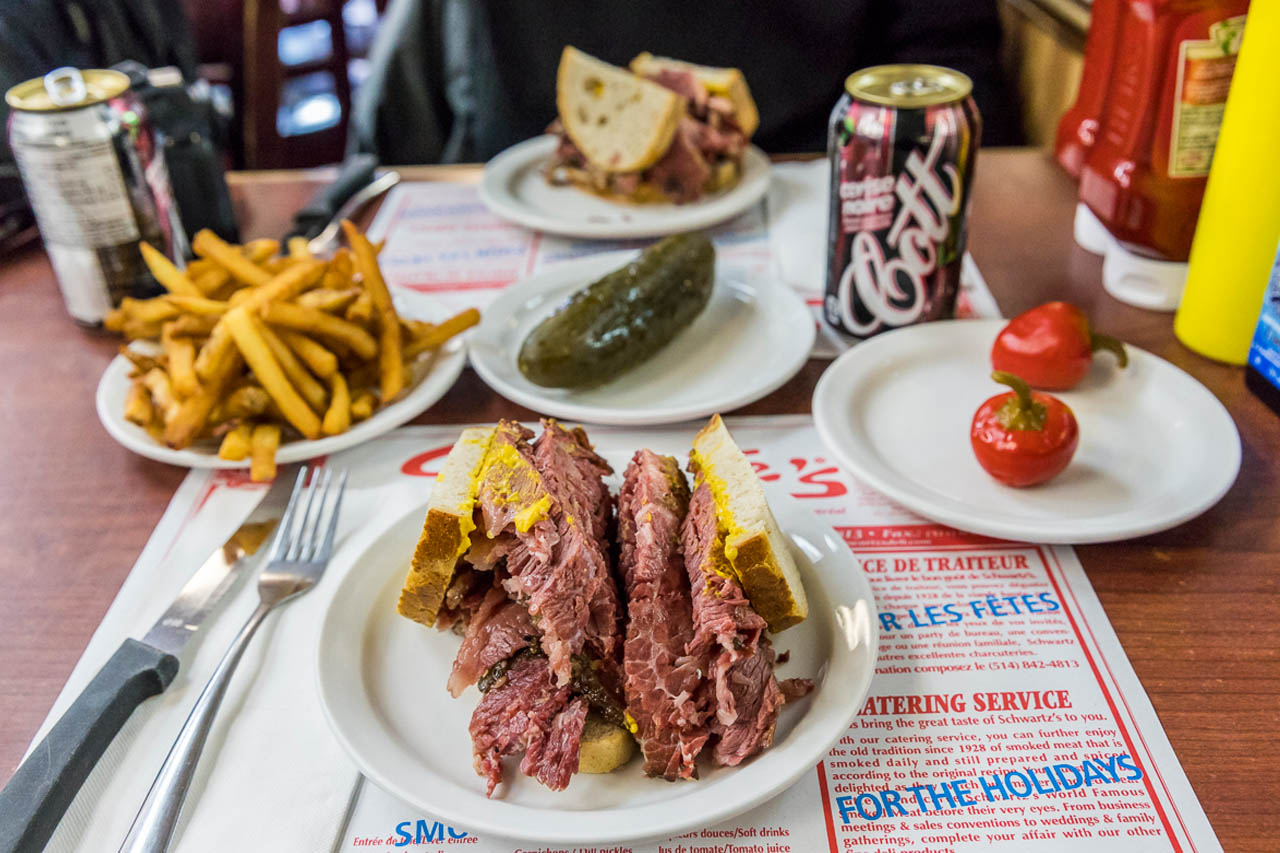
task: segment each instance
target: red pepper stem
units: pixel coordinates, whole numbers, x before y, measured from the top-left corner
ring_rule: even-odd
[[[1033,402],[1030,388],[1027,382],[1017,375],[1004,371],[997,370],[992,373],[991,378],[996,382],[1010,386],[1017,393],[1019,407],[1025,409],[1030,407]]]
[[[1115,355],[1119,368],[1125,368],[1129,362],[1123,342],[1113,337],[1102,333],[1090,332],[1090,339],[1091,350],[1095,352],[1105,349]]]
[[[1012,388],[1016,396],[1009,399],[999,410],[996,416],[1000,424],[1006,429],[1020,431],[1034,431],[1043,429],[1047,416],[1047,408],[1044,404],[1033,399],[1030,387],[1021,377],[1011,373],[997,370],[991,374],[991,378],[998,383],[1005,384]]]

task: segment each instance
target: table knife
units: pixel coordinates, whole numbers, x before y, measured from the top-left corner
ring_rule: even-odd
[[[243,571],[249,556],[266,539],[287,502],[293,478],[282,468],[271,488],[263,493],[249,519],[192,575],[169,607],[141,639],[127,638],[17,770],[0,794],[0,853],[25,853],[42,850],[91,770],[135,708],[145,700],[165,690],[179,671],[178,654]]]
[[[292,226],[282,239],[282,244],[287,242],[290,237],[301,236],[310,239],[318,235],[333,218],[344,203],[364,187],[373,181],[378,162],[377,158],[370,154],[353,154],[343,162],[334,181],[318,191],[294,217]]]
[[[321,231],[308,241],[308,249],[314,256],[327,257],[337,248],[341,222],[352,217],[367,204],[400,182],[402,176],[397,172],[393,170],[384,172],[349,198],[337,211]]]

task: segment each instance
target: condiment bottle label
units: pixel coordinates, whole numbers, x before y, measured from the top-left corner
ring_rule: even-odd
[[[1248,363],[1280,391],[1280,246],[1278,246],[1276,258],[1271,273],[1258,324],[1252,342],[1248,357]]]
[[[1208,174],[1244,29],[1245,16],[1241,15],[1220,21],[1209,27],[1209,39],[1187,39],[1179,43],[1178,70],[1172,114],[1168,168],[1168,177],[1200,177]]]

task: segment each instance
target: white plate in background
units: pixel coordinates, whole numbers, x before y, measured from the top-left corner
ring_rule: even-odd
[[[848,727],[869,690],[879,638],[873,593],[844,540],[789,498],[769,496],[782,530],[791,540],[809,600],[810,613],[806,621],[774,637],[775,648],[792,652],[779,677],[813,677],[814,693],[783,708],[772,748],[734,768],[714,768],[702,760],[699,780],[676,783],[645,777],[639,756],[612,774],[576,774],[565,791],[554,792],[518,772],[515,759],[507,762],[505,780],[494,799],[485,798],[485,779],[474,773],[468,725],[480,694],[474,686],[454,700],[444,688],[460,641],[456,635],[427,628],[398,615],[395,605],[425,516],[425,504],[402,517],[362,553],[353,556],[322,622],[317,658],[320,698],[333,731],[364,775],[383,789],[423,812],[472,831],[531,842],[573,845],[618,843],[669,836],[731,818],[777,795],[813,769]],[[636,448],[596,448],[620,471]]]
[[[638,204],[608,200],[572,186],[555,186],[547,182],[543,169],[558,145],[555,135],[542,135],[510,147],[485,164],[479,196],[488,209],[497,216],[534,230],[572,237],[603,239],[648,238],[707,228],[745,212],[762,199],[769,185],[769,158],[757,148],[749,145],[743,154],[741,179],[728,189],[685,204],[662,203]]]
[[[728,411],[756,400],[778,388],[799,371],[809,357],[816,332],[813,316],[795,290],[766,276],[748,276],[726,268],[718,258],[713,293],[704,311],[666,347],[646,362],[603,385],[584,390],[549,388],[532,383],[520,373],[516,358],[528,333],[575,292],[634,259],[638,252],[618,252],[562,263],[503,290],[486,312],[469,340],[472,364],[484,381],[500,394],[540,413],[587,423],[619,425],[649,425],[681,422]]]
[[[1077,452],[1066,470],[1048,483],[1028,488],[1012,488],[996,482],[977,464],[968,437],[973,414],[986,399],[1009,389],[991,380],[990,349],[1006,319],[941,321],[907,327],[860,342],[833,363],[818,382],[813,399],[815,426],[829,450],[850,473],[905,507],[931,519],[962,530],[1007,539],[1046,543],[1084,543],[1120,540],[1157,532],[1191,519],[1214,505],[1234,483],[1241,461],[1240,439],[1232,418],[1215,396],[1187,373],[1155,355],[1128,344],[1129,366],[1121,370],[1105,352],[1096,358],[1092,370],[1075,390],[1052,393],[1074,410],[1081,433]]]

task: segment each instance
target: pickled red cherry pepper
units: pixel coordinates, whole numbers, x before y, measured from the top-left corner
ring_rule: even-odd
[[[1080,309],[1066,302],[1054,301],[1029,310],[1013,318],[999,333],[993,346],[991,356],[993,369],[1018,375],[1032,387],[1048,390],[1067,390],[1078,384],[1089,371],[1094,351],[1105,349],[1115,354],[1120,368],[1127,366],[1127,356],[1122,342],[1112,337],[1091,331],[1088,319]]]
[[[1035,485],[1052,479],[1066,467],[1075,452],[1079,437],[1077,422],[1069,407],[1050,395],[1032,392],[1026,382],[1013,374],[998,370],[992,373],[993,380],[1010,386],[1013,390],[991,397],[975,413],[971,426],[971,444],[978,462],[995,479],[1007,485],[1018,487]]]

